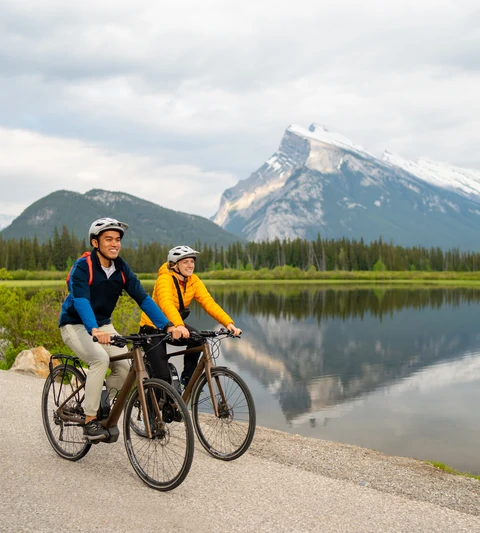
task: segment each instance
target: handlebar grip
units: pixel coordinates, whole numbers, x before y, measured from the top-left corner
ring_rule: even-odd
[[[199,335],[204,338],[209,337],[213,337],[217,336],[218,332],[216,331],[205,330],[201,330],[200,332],[199,330]]]
[[[94,335],[92,339],[93,341],[94,342],[98,342],[98,338],[95,336]]]

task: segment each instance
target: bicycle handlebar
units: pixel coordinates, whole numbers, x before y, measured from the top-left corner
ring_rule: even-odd
[[[205,339],[210,338],[222,336],[233,338],[239,338],[241,335],[235,336],[231,331],[226,328],[221,328],[217,330],[202,330],[197,333],[191,331],[191,336]]]
[[[134,345],[142,345],[146,343],[149,344],[153,338],[161,337],[163,342],[172,340],[172,337],[170,333],[155,333],[153,334],[142,334],[120,335],[111,335],[109,344],[115,346],[123,348],[131,341]],[[208,338],[214,338],[222,336],[233,338],[238,338],[241,336],[235,336],[231,331],[226,328],[221,328],[217,330],[202,330],[198,332],[191,332],[190,338],[195,338],[199,340],[204,340]],[[98,338],[94,336],[93,341],[98,343]]]
[[[149,344],[153,338],[162,338],[162,341],[167,341],[172,339],[170,333],[163,333],[144,334],[118,335],[112,335],[110,338],[110,345],[119,347],[124,348],[130,341],[135,345],[142,345],[146,343]],[[97,337],[93,336],[93,342],[98,342]]]

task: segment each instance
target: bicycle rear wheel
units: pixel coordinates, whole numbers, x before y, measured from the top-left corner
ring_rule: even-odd
[[[242,455],[247,450],[251,443],[255,432],[256,422],[256,414],[253,398],[246,384],[241,377],[231,370],[225,367],[214,367],[211,372],[213,383],[215,400],[218,406],[219,414],[215,416],[212,399],[205,374],[200,377],[196,384],[192,394],[192,414],[193,424],[199,441],[209,454],[218,459],[228,461],[236,459]]]
[[[148,417],[153,438],[148,438],[144,422],[145,418],[140,402],[138,389],[134,389],[127,403],[124,414],[124,437],[127,454],[136,473],[148,486],[161,491],[169,491],[181,484],[189,472],[193,458],[194,450],[194,435],[193,428],[187,407],[177,392],[167,383],[158,379],[148,379],[143,384],[147,401]]]
[[[47,437],[54,450],[62,457],[68,460],[76,461],[84,457],[92,445],[83,437],[84,414],[82,405],[84,398],[84,389],[74,392],[85,383],[85,378],[80,370],[68,364],[62,364],[54,368],[52,372],[46,379],[42,395],[42,418]],[[69,416],[67,420],[59,415],[58,408],[63,405],[62,411]],[[63,404],[71,396],[67,403]]]

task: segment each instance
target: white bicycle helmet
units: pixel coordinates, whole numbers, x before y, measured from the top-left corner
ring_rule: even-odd
[[[184,245],[173,247],[168,253],[167,261],[170,263],[177,263],[179,260],[187,258],[195,258],[201,253],[188,246]]]
[[[113,218],[106,217],[95,220],[91,225],[89,231],[89,239],[90,245],[93,238],[97,238],[103,232],[109,230],[114,230],[119,232],[121,237],[123,238],[125,232],[128,228],[128,224],[119,221]]]

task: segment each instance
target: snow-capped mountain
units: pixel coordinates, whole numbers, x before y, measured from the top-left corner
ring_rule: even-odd
[[[330,132],[324,127],[313,124],[307,129],[294,125],[288,127],[277,151],[251,176],[224,192],[219,209],[212,220],[228,231],[253,241],[301,237],[315,240],[318,234],[325,238],[363,238],[368,241],[382,238],[404,246],[416,245],[480,249],[480,171],[460,168],[423,159],[415,163],[387,152],[381,158],[377,158],[342,135]]]

